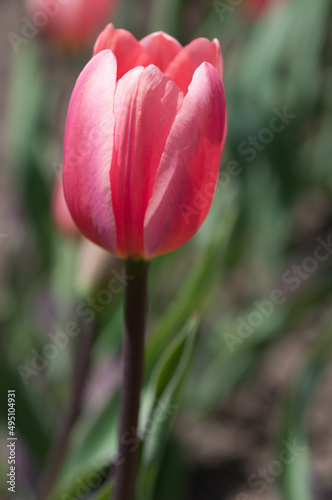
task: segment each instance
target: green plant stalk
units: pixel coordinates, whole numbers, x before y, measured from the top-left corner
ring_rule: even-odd
[[[128,261],[126,263],[126,271],[129,278],[126,289],[125,296],[123,358],[123,373],[120,404],[119,448],[116,463],[114,493],[111,500],[133,500],[134,495],[137,460],[139,447],[138,426],[138,421],[140,398],[144,369],[144,342],[146,321],[147,299],[147,285],[148,263],[143,261]]]

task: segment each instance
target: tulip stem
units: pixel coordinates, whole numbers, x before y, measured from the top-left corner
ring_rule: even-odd
[[[115,485],[112,500],[133,500],[134,496],[136,468],[139,445],[138,428],[138,421],[140,398],[144,369],[144,342],[147,305],[147,286],[148,264],[143,261],[133,261],[127,260],[126,269],[128,280],[125,295],[123,359],[123,373],[120,406],[119,446],[118,463],[115,472]]]

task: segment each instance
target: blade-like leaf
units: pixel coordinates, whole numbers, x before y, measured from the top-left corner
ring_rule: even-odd
[[[316,389],[323,370],[331,359],[332,349],[332,318],[329,313],[327,320],[324,317],[324,322],[322,333],[317,340],[314,345],[308,360],[301,373],[297,382],[287,396],[284,407],[283,417],[279,435],[277,449],[286,443],[295,444],[298,451],[293,462],[285,466],[283,472],[279,478],[279,484],[284,498],[291,500],[311,500],[312,496],[313,485],[310,482],[311,475],[310,470],[309,446],[307,434],[306,423],[307,412],[311,401]]]
[[[147,500],[153,497],[153,493],[169,431],[179,405],[182,391],[194,357],[198,326],[198,320],[196,316],[189,320],[184,328],[172,342],[159,360],[153,372],[146,391],[145,403],[141,415],[141,429],[143,441],[137,487],[137,497]]]

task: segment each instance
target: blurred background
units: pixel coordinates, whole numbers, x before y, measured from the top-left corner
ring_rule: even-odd
[[[155,260],[151,265],[149,287],[150,297],[145,380],[141,413],[142,447],[137,483],[137,500],[312,500],[332,500],[332,163],[332,8],[330,0],[153,0],[83,1],[58,22],[52,13],[40,15],[42,2],[0,1],[1,48],[0,253],[0,357],[1,412],[0,481],[1,499],[14,496],[8,491],[7,390],[16,389],[16,499],[33,500],[41,483],[52,484],[50,499],[109,499],[112,458],[115,454],[122,328],[123,264],[81,238],[66,214],[61,188],[62,145],[67,107],[76,78],[91,56],[95,37],[109,21],[141,38],[152,31],[164,30],[186,44],[196,37],[218,38],[222,46],[229,126],[218,186],[210,214],[199,233],[183,248]],[[108,282],[115,277],[118,288],[110,294]]]

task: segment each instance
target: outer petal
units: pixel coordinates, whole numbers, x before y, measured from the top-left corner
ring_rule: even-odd
[[[127,72],[131,69],[137,66],[147,66],[153,62],[150,56],[143,47],[130,32],[122,29],[115,29],[113,24],[108,24],[99,36],[95,44],[93,55],[98,54],[101,50],[110,49],[114,53],[117,59],[118,70],[117,71],[117,79],[119,79]]]
[[[172,79],[181,89],[185,93],[186,93],[195,71],[203,62],[210,62],[216,69],[222,79],[222,56],[219,42],[216,38],[211,42],[205,38],[197,38],[187,45],[183,49],[168,66],[165,71],[165,74],[169,75]]]
[[[224,90],[220,77],[214,68],[209,63],[203,63],[195,73],[182,107],[172,127],[157,174],[152,196],[145,215],[144,230],[145,253],[148,258],[173,250],[187,242],[196,232],[203,222],[209,210],[217,182],[226,121],[226,107]]]
[[[144,215],[153,189],[156,173],[165,147],[166,141],[176,116],[183,100],[183,94],[176,85],[155,66],[151,65],[147,68],[136,68],[127,73],[118,83],[116,91],[114,107],[115,119],[115,147],[110,174],[114,212],[117,223],[117,246],[119,255],[133,257],[144,257],[143,229]]]
[[[97,244],[116,254],[116,236],[115,221],[113,212],[109,176],[113,147],[114,125],[114,116],[113,109],[116,80],[116,59],[111,51],[103,51],[90,61],[79,76],[71,98],[67,117],[64,146],[64,170],[63,175],[64,189],[68,207],[75,222],[83,234]]]
[[[176,39],[165,33],[160,31],[151,34],[140,40],[140,43],[143,47],[149,54],[151,58],[153,64],[157,66],[160,70],[164,72],[167,67],[170,63],[177,55],[181,51],[183,47]]]

